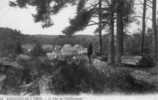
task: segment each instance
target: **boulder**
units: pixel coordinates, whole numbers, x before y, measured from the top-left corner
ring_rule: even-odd
[[[142,60],[142,56],[122,56],[121,58],[121,62],[122,64],[135,66],[139,65],[140,61]]]
[[[88,50],[87,52],[87,48],[82,48],[79,52],[79,54],[83,54],[81,55],[86,54],[87,54]]]
[[[136,71],[130,73],[131,76],[138,82],[143,81],[141,82],[145,82],[149,84],[156,85],[158,84],[158,75],[156,74],[154,74],[154,75],[145,71],[136,70]]]
[[[129,74],[136,80],[139,81],[143,81],[149,83],[151,83],[150,77],[151,79],[151,74],[145,71],[137,70],[134,71]]]
[[[40,94],[50,94],[51,93],[50,88],[51,88],[49,84],[51,83],[51,78],[48,77],[50,76],[44,75],[43,75],[39,81],[39,88]]]
[[[8,77],[6,75],[2,74],[0,74],[0,92],[2,89],[4,84],[4,80]]]
[[[55,45],[54,48],[55,51],[60,51],[61,47],[60,45]]]
[[[98,70],[100,71],[104,71],[103,68],[104,70],[107,65],[108,67],[107,63],[102,61],[98,59],[94,59],[93,62],[94,67]]]
[[[47,52],[51,52],[54,48],[53,49],[53,45],[49,44],[44,44],[43,46],[42,44],[42,49]]]
[[[23,65],[22,67],[18,62],[14,61],[12,61],[5,59],[0,59],[0,65],[7,67],[8,67],[12,68],[10,67],[17,69],[23,69]]]
[[[54,52],[50,53],[48,53],[46,54],[49,60],[52,60],[57,58],[58,54]]]
[[[16,57],[17,62],[19,60],[28,60],[26,61],[31,60],[31,57],[27,55],[23,54],[20,54],[20,55]]]
[[[81,45],[77,44],[72,47],[77,50],[81,50],[83,47]]]
[[[77,50],[70,45],[69,44],[65,44],[61,50],[61,54],[65,56],[69,56],[76,55],[77,54]]]

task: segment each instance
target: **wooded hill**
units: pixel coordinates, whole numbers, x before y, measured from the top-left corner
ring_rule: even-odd
[[[7,48],[13,48],[14,45],[20,42],[21,44],[30,43],[34,43],[38,42],[41,44],[46,44],[59,45],[70,44],[72,45],[79,44],[85,47],[87,47],[89,42],[92,42],[95,50],[97,51],[99,48],[99,37],[96,35],[75,35],[71,37],[69,37],[62,35],[25,35],[23,34],[19,31],[14,30],[7,28],[0,28],[0,47],[1,51],[5,51],[3,49],[5,48],[9,50],[12,50]],[[125,54],[132,55],[139,55],[140,53],[140,45],[141,35],[140,33],[136,33],[132,35],[126,35],[125,42],[125,50],[124,48]],[[144,51],[145,53],[150,55],[151,49],[152,49],[150,44],[151,42],[151,34],[149,31],[149,33],[145,35],[145,44]],[[108,34],[103,36],[103,43],[104,41],[103,50],[104,54],[107,54],[108,52],[108,40],[109,36]]]

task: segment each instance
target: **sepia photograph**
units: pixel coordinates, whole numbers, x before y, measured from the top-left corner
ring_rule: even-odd
[[[109,100],[126,100],[121,97],[124,96],[133,100],[137,100],[138,99],[130,96],[143,96],[145,100],[148,98],[151,100],[156,100],[156,95],[158,92],[158,15],[158,0],[0,0],[0,95],[5,96],[13,95],[16,96],[40,96],[44,95],[61,96],[70,96],[67,98],[50,98],[44,99],[36,98],[36,100],[83,100],[84,97],[89,97],[94,99],[91,100],[99,100],[99,98],[92,98],[95,96],[101,96],[100,100],[105,99],[104,96]],[[10,98],[10,100],[22,100],[20,99]]]

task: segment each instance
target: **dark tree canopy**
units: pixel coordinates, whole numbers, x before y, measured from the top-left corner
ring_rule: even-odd
[[[88,24],[92,16],[92,11],[90,10],[84,10],[86,9],[83,10],[78,14],[74,17],[76,18],[70,20],[70,26],[66,27],[64,31],[62,32],[65,33],[66,35],[70,35],[70,36],[74,34],[76,32],[84,29]]]
[[[31,6],[35,7],[37,12],[36,12],[35,16],[34,14],[33,16],[35,20],[35,22],[43,22],[43,26],[42,24],[43,27],[48,27],[54,24],[53,23],[51,20],[51,17],[50,16],[58,13],[63,7],[67,6],[67,4],[75,4],[76,0],[17,0],[13,2],[11,0],[10,2],[10,6],[15,7],[17,6],[21,8],[26,8],[28,5]]]
[[[63,31],[64,34],[67,35],[72,35],[76,32],[85,29],[90,24],[97,25],[98,23],[99,22],[90,23],[93,21],[91,21],[95,16],[95,18],[98,17],[98,13],[99,9],[98,4],[98,0],[17,0],[15,1],[10,3],[11,6],[15,7],[17,6],[21,8],[26,8],[28,5],[31,6],[35,7],[37,12],[35,13],[37,14],[33,15],[35,22],[43,22],[43,27],[48,27],[52,25],[53,25],[53,23],[51,19],[51,15],[54,15],[58,13],[61,9],[65,7],[69,4],[76,5],[76,16],[72,19],[70,19],[70,25],[66,27]],[[102,15],[103,18],[102,27],[97,27],[96,32],[98,32],[99,28],[100,28],[104,29],[109,23],[111,8],[112,7],[113,11],[116,12],[118,11],[116,10],[120,10],[124,17],[124,21],[127,23],[131,22],[131,18],[130,17],[131,13],[133,13],[133,6],[134,0],[102,0],[103,4],[102,9],[103,10]],[[112,4],[113,6],[111,6]],[[90,6],[87,6],[88,5]]]
[[[88,2],[85,2],[88,0],[80,0],[80,1],[77,6],[77,14],[74,18],[70,20],[70,26],[66,27],[66,29],[62,32],[65,33],[67,35],[71,35],[78,31],[82,30],[86,27],[90,25],[97,25],[98,27],[96,28],[95,32],[98,32],[100,29],[101,28],[101,30],[105,29],[106,26],[109,25],[111,16],[110,15],[112,10],[114,14],[118,12],[122,14],[124,23],[124,26],[126,26],[134,19],[131,16],[134,12],[133,8],[134,4],[134,0],[102,0],[102,18],[102,27],[99,27],[97,24],[99,23],[97,22],[93,22],[95,23],[90,24],[92,19],[100,16],[99,15],[98,13],[99,11],[98,3],[100,2],[93,2],[93,5],[90,5],[90,7],[85,7],[85,4],[86,6]],[[92,11],[88,13],[86,11]],[[86,17],[84,13],[84,11],[86,13]]]

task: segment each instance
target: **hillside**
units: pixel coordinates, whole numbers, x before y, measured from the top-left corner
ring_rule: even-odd
[[[95,51],[98,51],[99,47],[99,40],[98,36],[94,35],[95,36],[89,35],[75,35],[71,37],[67,37],[63,35],[27,35],[24,37],[25,42],[23,43],[32,43],[39,42],[41,44],[46,44],[59,45],[63,46],[65,44],[70,44],[72,45],[79,44],[85,47],[88,47],[88,44],[91,42],[93,45],[93,49],[94,47]],[[105,54],[107,54],[108,50],[108,35],[104,35],[106,36],[103,36],[103,44],[104,42],[103,49]]]
[[[41,44],[46,44],[59,45],[70,44],[72,45],[79,44],[83,46],[87,47],[89,42],[92,42],[94,44],[94,48],[98,48],[99,44],[98,43],[98,36],[86,35],[75,35],[71,37],[67,37],[63,35],[29,35],[23,34],[19,31],[7,28],[0,28],[0,43],[1,41],[0,47],[1,45],[0,49],[2,49],[4,46],[5,43],[5,46],[9,45],[11,46],[5,48],[8,48],[14,46],[11,44],[16,44],[18,42],[22,43],[20,44],[31,43],[35,43],[39,42]],[[104,36],[104,38],[103,42],[105,43],[104,46],[107,46],[107,36]],[[6,50],[2,50],[0,51],[4,51]]]
[[[10,29],[8,28],[0,28],[0,56],[7,56],[8,55],[17,53],[16,50],[17,52],[18,45],[19,45],[22,43],[20,42],[24,40],[24,37],[19,31]]]
[[[35,40],[36,40],[43,44],[58,44],[63,45],[62,41],[63,43],[63,40],[65,44],[66,43],[74,44],[75,41],[80,43],[81,39],[82,40],[86,42],[87,41],[91,41],[95,39],[95,40],[99,38],[94,36],[88,35],[76,35],[71,37],[67,37],[63,35],[28,35],[26,36],[25,37],[25,41],[28,42]]]
[[[28,43],[35,43],[39,42],[41,44],[46,44],[59,45],[70,44],[72,45],[79,44],[85,47],[87,47],[89,42],[93,43],[94,48],[97,52],[98,51],[99,45],[99,39],[97,35],[75,35],[71,37],[67,37],[63,35],[25,35],[18,31],[7,28],[0,28],[0,43],[1,41],[0,47],[1,50],[5,43],[5,46],[7,46],[6,43],[13,44],[12,47],[16,42],[21,41],[19,42],[23,44]],[[124,41],[124,48],[125,54],[130,55],[139,55],[140,53],[140,46],[141,34],[134,34],[132,35],[126,35],[126,39]],[[150,44],[151,42],[151,38],[150,40],[151,35],[149,34],[148,33],[145,37],[145,50],[144,52],[149,55],[150,55],[151,49],[152,48]],[[105,54],[108,54],[108,46],[109,42],[108,37],[109,37],[108,35],[104,35],[103,38],[103,50]],[[10,45],[9,47],[11,47]]]

